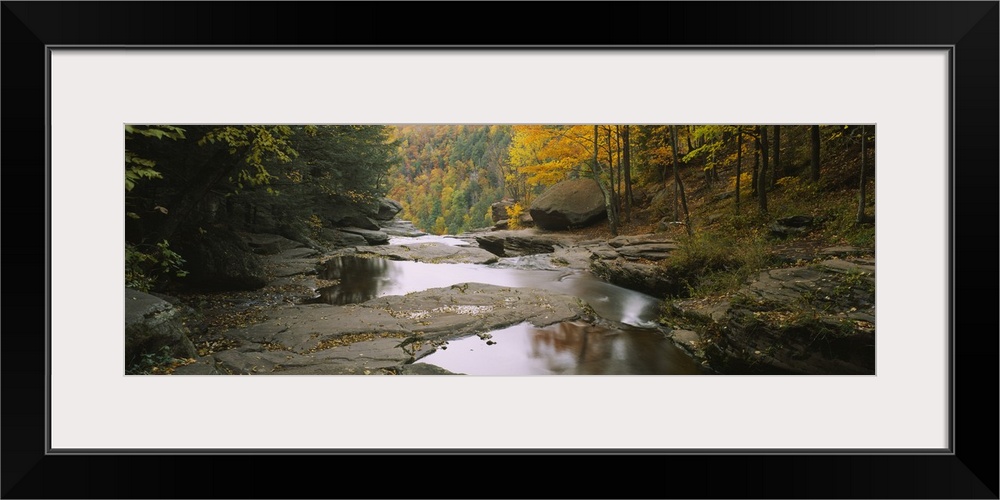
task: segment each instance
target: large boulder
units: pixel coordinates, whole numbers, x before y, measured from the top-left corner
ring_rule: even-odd
[[[501,257],[507,257],[553,253],[558,243],[552,239],[540,236],[525,236],[486,234],[475,236],[475,240],[481,248]]]
[[[356,227],[371,230],[378,230],[379,226],[375,219],[380,210],[377,204],[368,205],[360,204],[342,196],[330,196],[328,202],[317,209],[318,216],[325,221],[328,227]]]
[[[403,208],[399,202],[388,198],[383,198],[380,199],[377,213],[375,218],[381,221],[385,221],[392,220]]]
[[[514,206],[515,202],[510,199],[506,198],[491,205],[491,216],[494,223],[497,223],[504,220],[508,220],[509,216],[507,210],[510,207]]]
[[[529,211],[536,226],[543,229],[557,230],[590,225],[604,218],[606,213],[605,203],[602,191],[596,181],[589,179],[576,179],[560,182],[550,187],[534,200],[531,205]]]
[[[178,311],[172,304],[155,296],[125,287],[125,359],[126,369],[140,362],[143,355],[157,354],[163,351],[175,358],[197,358],[197,352],[192,342],[187,336],[187,328],[185,327]]]

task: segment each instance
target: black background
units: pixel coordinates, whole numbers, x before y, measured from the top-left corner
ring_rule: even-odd
[[[2,125],[3,221],[7,237],[1,246],[9,277],[3,290],[2,381],[2,493],[4,498],[416,498],[558,497],[578,498],[998,498],[998,322],[995,308],[998,301],[998,113],[998,2],[613,2],[501,3],[479,2],[420,3],[234,2],[2,2]],[[45,304],[47,275],[45,149],[46,45],[508,45],[861,46],[955,46],[953,211],[954,423],[954,454],[916,455],[836,454],[670,454],[416,453],[329,455],[229,454],[45,455]],[[218,411],[216,425],[224,425],[228,412]],[[12,281],[11,269],[28,271]]]

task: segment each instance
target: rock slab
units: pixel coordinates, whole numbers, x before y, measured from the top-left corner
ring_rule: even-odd
[[[589,225],[597,222],[605,216],[606,210],[603,194],[596,181],[589,179],[575,179],[558,183],[548,188],[532,202],[529,211],[536,226],[543,229],[558,230]]]

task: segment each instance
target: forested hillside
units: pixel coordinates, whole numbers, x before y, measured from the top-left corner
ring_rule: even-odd
[[[488,214],[490,205],[504,197],[507,192],[505,180],[509,170],[508,151],[511,140],[511,127],[506,125],[403,125],[395,128],[403,160],[396,175],[392,177],[389,196],[403,204],[403,216],[425,231],[437,234],[453,234],[493,224]]]
[[[874,372],[875,129],[864,125],[519,125],[242,125],[130,125],[125,127],[125,284],[127,296],[126,370],[131,374],[180,369],[193,373],[367,373],[449,372],[448,367],[413,367],[418,358],[471,334],[492,347],[505,326],[523,321],[556,329],[561,351],[574,351],[578,365],[559,368],[557,373],[763,373],[868,374]],[[634,359],[624,366],[595,340],[620,334],[617,324],[631,324],[630,341],[661,354]],[[196,309],[185,325],[176,322],[167,299]],[[590,339],[573,318],[609,335]],[[342,357],[337,348],[347,346],[367,355]],[[542,329],[530,334],[541,343],[554,331]]]
[[[492,227],[501,218],[511,229],[532,224],[527,212],[535,198],[547,188],[567,179],[596,179],[604,201],[606,228],[612,234],[683,228],[689,236],[703,235],[727,220],[729,237],[753,228],[764,228],[779,217],[804,214],[821,218],[830,241],[871,245],[874,237],[874,127],[849,125],[478,125],[320,126],[253,125],[237,126],[131,125],[125,128],[126,284],[145,291],[170,282],[216,288],[255,288],[262,283],[260,267],[244,242],[246,234],[273,233],[319,250],[355,243],[381,244],[387,241],[383,222],[399,211],[419,229],[433,234],[455,234]],[[490,207],[503,200],[499,215]],[[863,149],[867,167],[860,167]]]
[[[654,204],[658,215],[683,222],[689,194],[693,205],[706,196],[733,196],[733,207],[755,207],[759,213],[769,213],[768,193],[776,189],[834,189],[846,187],[852,177],[836,176],[836,184],[822,184],[822,164],[857,167],[853,188],[866,187],[865,199],[873,196],[871,175],[862,183],[860,165],[842,157],[852,151],[860,156],[861,126],[657,125],[494,125],[490,126],[408,125],[395,128],[403,160],[391,181],[390,196],[403,204],[403,216],[425,231],[438,234],[455,234],[492,224],[489,205],[508,197],[526,211],[533,198],[550,185],[571,178],[600,178],[612,228],[631,221],[634,211]],[[691,177],[699,181],[697,192],[686,192],[682,182]],[[864,132],[871,147],[874,140],[874,127],[867,127]],[[861,221],[871,218],[861,211]]]

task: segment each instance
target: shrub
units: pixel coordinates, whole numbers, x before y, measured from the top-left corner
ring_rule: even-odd
[[[678,249],[671,253],[670,257],[664,261],[665,273],[679,283],[685,285],[690,295],[698,297],[714,294],[724,294],[738,289],[745,281],[770,264],[770,258],[763,241],[759,237],[738,239],[709,233],[699,233],[694,236],[683,239]]]
[[[516,203],[511,206],[507,207],[506,210],[508,217],[508,229],[521,229],[520,218],[523,213],[523,208],[520,203]]]
[[[165,240],[154,245],[134,245],[126,242],[125,251],[125,286],[134,289],[147,293],[169,276],[180,277],[185,277],[188,273],[183,267],[186,262],[182,256],[170,249],[168,240]]]

